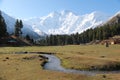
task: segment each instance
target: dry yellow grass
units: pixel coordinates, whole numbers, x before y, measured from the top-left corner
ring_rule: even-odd
[[[42,69],[41,65],[43,61],[43,60],[38,57],[38,54],[14,54],[12,53],[19,52],[25,52],[23,51],[32,52],[48,52],[57,53],[54,55],[57,55],[62,61],[62,65],[68,68],[81,69],[87,69],[92,66],[105,65],[109,63],[120,62],[120,45],[112,45],[108,48],[102,45],[86,45],[88,46],[81,45],[83,46],[77,45],[72,45],[67,46],[52,46],[36,47],[38,46],[30,47],[1,47],[0,50],[0,80],[120,80],[120,74],[105,74],[105,79],[103,74],[98,75],[94,76],[88,76],[77,74],[66,73],[54,71],[44,70]],[[22,59],[26,57],[31,58],[28,60],[24,59]],[[10,53],[11,54],[6,54],[6,53]]]
[[[75,74],[70,74],[59,72],[51,71],[43,70],[41,65],[44,60],[39,57],[38,58],[38,54],[0,54],[0,80],[76,80],[80,79],[83,80],[87,78],[87,76]]]
[[[62,65],[67,68],[78,69],[83,70],[87,70],[94,69],[95,68],[99,70],[100,69],[104,69],[105,66],[108,66],[107,69],[111,70],[109,68],[109,66],[112,66],[115,68],[116,65],[120,65],[120,60],[115,59],[113,56],[113,58],[109,58],[103,57],[105,58],[101,57],[99,57],[84,55],[77,54],[73,53],[75,54],[70,53],[68,54],[56,54],[61,60],[62,61]]]
[[[33,54],[27,55],[29,54],[20,54],[22,55],[14,54],[5,54],[7,55],[1,54],[0,57],[0,73],[1,77],[5,78],[6,79],[7,77],[7,80],[11,80],[9,79],[14,80],[21,80],[19,79],[23,80],[22,79],[26,80],[23,78],[27,77],[31,77],[29,75],[35,74],[37,70],[38,73],[40,69],[42,69],[40,65],[42,62],[42,60],[40,61],[37,55]],[[25,58],[27,57],[30,59],[28,60],[23,58]]]
[[[71,46],[62,46],[54,47],[54,46],[50,48],[51,47],[48,47],[49,51],[54,53],[58,53],[56,55],[61,59],[62,63],[63,66],[67,68],[80,69],[85,70],[83,69],[87,70],[94,67],[101,69],[105,67],[106,66],[108,66],[109,69],[109,66],[113,66],[120,65],[120,45],[112,45],[108,48],[107,48],[103,45],[86,45],[88,46],[82,45],[83,46],[77,45],[71,45],[73,46],[69,45]],[[44,49],[46,48],[42,48],[42,50]],[[48,51],[47,49],[46,52]]]

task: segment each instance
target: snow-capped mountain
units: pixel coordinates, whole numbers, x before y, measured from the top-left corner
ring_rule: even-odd
[[[93,12],[89,14],[82,15],[78,15],[70,11],[62,11],[60,12],[53,12],[46,16],[38,18],[39,17],[35,18],[27,19],[24,21],[27,25],[28,24],[32,26],[32,28],[36,29],[36,33],[38,30],[38,33],[40,29],[41,30],[47,34],[70,34],[78,32],[80,33],[90,28],[92,28],[96,27],[104,22],[108,20],[109,16],[106,14],[99,12]]]
[[[70,11],[62,11],[60,12],[53,12],[49,14],[48,15],[43,17],[39,17],[23,20],[23,24],[24,26],[22,30],[24,36],[28,34],[28,36],[29,34],[32,38],[37,39],[41,36],[46,36],[46,34],[70,34],[78,32],[80,33],[90,28],[94,28],[103,23],[104,22],[106,22],[110,16],[106,14],[99,12],[93,12],[89,14],[82,15],[78,15]],[[14,24],[15,26],[16,19],[9,16],[3,12],[2,11],[2,16],[3,16],[7,25],[7,29],[10,34],[14,32]]]
[[[40,38],[40,36],[44,36],[46,34],[42,32],[42,31],[34,29],[29,25],[28,25],[23,22],[23,26],[22,33],[23,31],[23,36],[26,36],[28,34],[31,38],[36,39]],[[2,15],[4,18],[7,26],[7,30],[9,34],[15,33],[14,32],[14,27],[16,20],[16,19],[11,17],[3,12],[2,11]],[[39,33],[36,33],[37,32]]]

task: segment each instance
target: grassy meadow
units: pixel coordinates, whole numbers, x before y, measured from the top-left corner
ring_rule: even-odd
[[[107,48],[103,45],[67,45],[65,46],[38,46],[20,47],[0,47],[0,80],[120,80],[120,73],[112,74],[104,74],[106,75],[101,74],[93,76],[89,76],[85,75],[68,73],[59,72],[55,71],[43,70],[42,65],[44,61],[45,60],[40,57],[39,58],[39,54],[13,54],[16,52],[46,52],[55,53],[55,55],[61,59],[62,65],[66,68],[78,69],[83,70],[90,70],[95,68],[99,69],[104,70],[104,68],[109,70],[111,67],[116,69],[115,65],[119,66],[120,62],[120,45],[109,45],[111,46]]]

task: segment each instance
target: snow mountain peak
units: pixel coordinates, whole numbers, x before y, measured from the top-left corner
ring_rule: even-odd
[[[82,31],[86,30],[90,28],[93,28],[99,25],[108,19],[109,16],[103,13],[99,12],[96,11],[89,14],[81,15],[75,14],[74,12],[66,10],[59,12],[53,12],[49,14],[46,16],[39,18],[34,18],[29,20],[25,20],[25,23],[30,24],[32,27],[35,23],[36,30],[37,29],[41,30],[47,34],[70,34],[78,32],[79,33],[84,32]]]

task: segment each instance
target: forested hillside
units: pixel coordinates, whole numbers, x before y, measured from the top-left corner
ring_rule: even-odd
[[[39,41],[40,45],[64,45],[75,44],[79,44],[88,43],[95,40],[104,40],[110,38],[108,37],[112,37],[116,35],[120,35],[120,14],[119,14],[115,16],[108,21],[108,22],[101,26],[97,27],[93,29],[92,28],[85,31],[80,34],[76,33],[77,34],[65,35],[51,35],[47,37],[45,37],[47,38]]]

